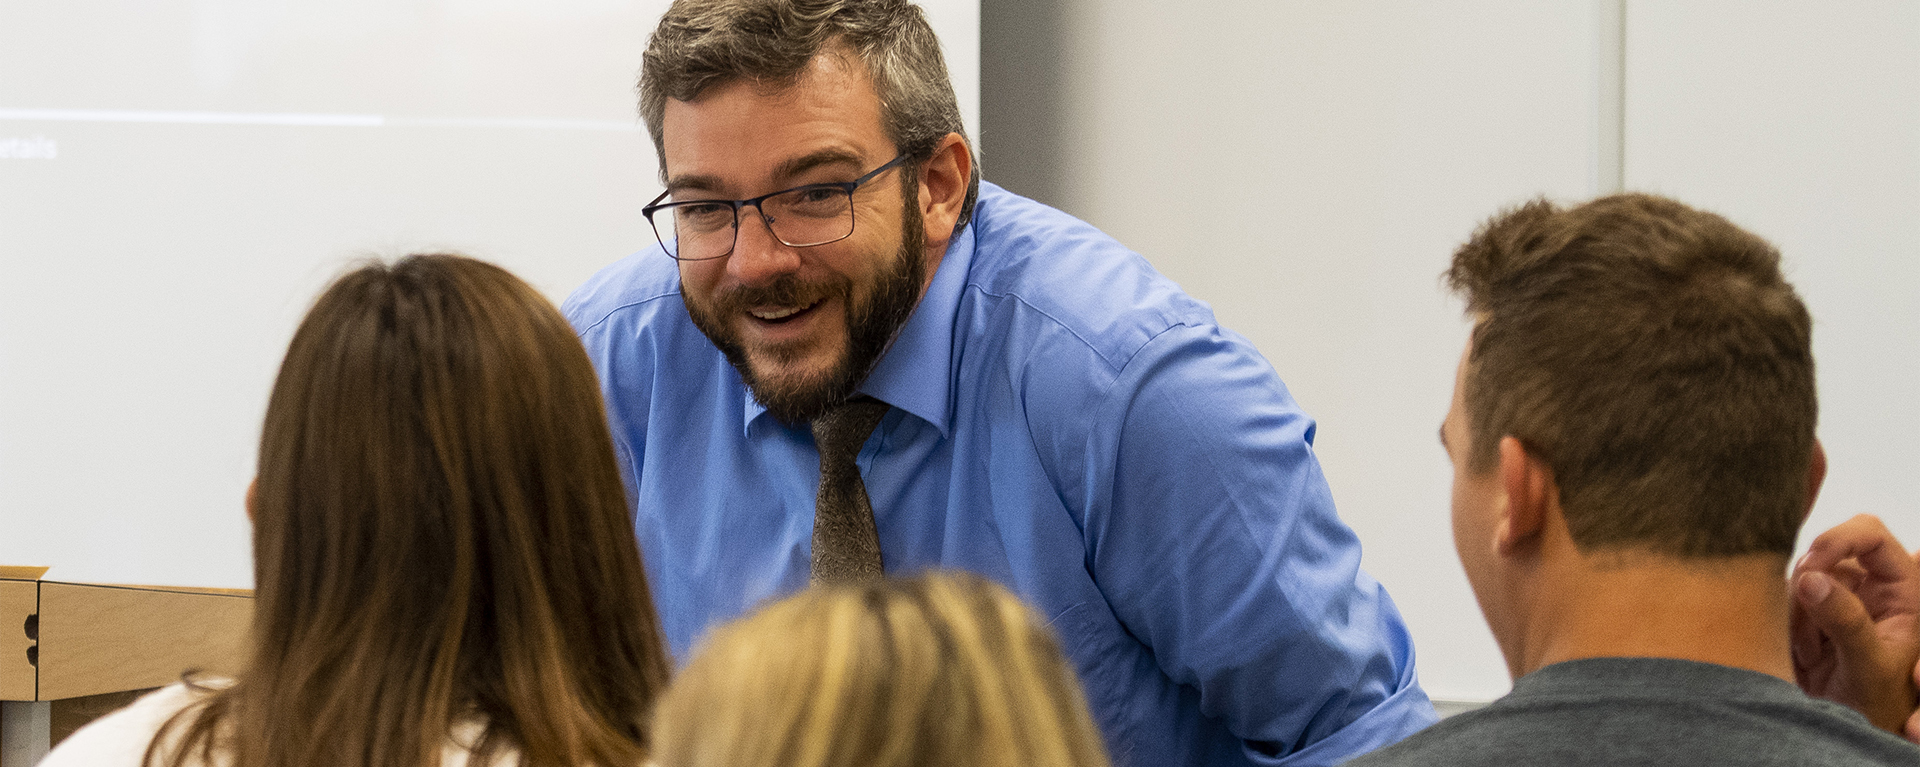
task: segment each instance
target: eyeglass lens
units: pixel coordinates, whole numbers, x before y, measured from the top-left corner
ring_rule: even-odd
[[[767,223],[775,237],[789,247],[804,247],[837,241],[850,235],[853,228],[851,196],[846,190],[834,187],[804,187],[768,197],[759,203],[759,214]],[[729,202],[693,202],[672,204],[654,213],[652,220],[657,236],[670,255],[682,261],[716,258],[729,254],[735,245],[739,216],[752,213],[739,213]]]

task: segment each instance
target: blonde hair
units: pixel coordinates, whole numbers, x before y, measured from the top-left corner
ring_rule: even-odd
[[[1106,767],[1109,763],[1076,678],[1057,643],[1035,614],[1004,588],[969,574],[932,574],[910,579],[814,588],[769,606],[710,635],[659,703],[653,726],[654,759],[662,767],[1063,767]]]

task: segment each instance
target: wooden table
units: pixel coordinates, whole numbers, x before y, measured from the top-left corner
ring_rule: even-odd
[[[128,702],[147,690],[175,682],[189,669],[232,675],[242,663],[252,609],[251,590],[58,582],[40,579],[47,568],[0,567],[0,767],[32,767],[51,747],[81,725]]]

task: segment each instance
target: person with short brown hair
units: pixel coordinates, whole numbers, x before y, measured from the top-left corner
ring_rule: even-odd
[[[1044,620],[1001,586],[965,573],[930,573],[908,578],[810,588],[719,628],[700,643],[688,665],[662,699],[652,726],[656,765],[666,767],[1109,767],[1106,753],[1072,669]]]
[[[1531,202],[1489,223],[1458,251],[1446,276],[1476,321],[1463,394],[1473,442],[1457,446],[1472,470],[1485,472],[1498,463],[1498,443],[1511,435],[1536,454],[1550,457],[1570,535],[1584,549],[1642,549],[1681,558],[1714,558],[1756,554],[1789,555],[1811,497],[1809,466],[1814,465],[1816,406],[1810,315],[1778,270],[1779,255],[1770,245],[1718,216],[1692,210],[1670,199],[1622,194],[1564,210],[1542,201]]]
[[[1079,220],[980,180],[934,34],[921,9],[904,0],[680,0],[663,17],[644,56],[640,108],[659,154],[664,193],[645,209],[659,243],[591,277],[564,305],[601,374],[667,636],[680,655],[708,628],[812,582],[842,582],[934,568],[971,570],[1009,586],[1055,625],[1117,761],[1153,765],[1327,765],[1433,722],[1403,621],[1382,587],[1360,569],[1359,541],[1339,518],[1311,446],[1316,428],[1254,346],[1120,243]]]
[[[1538,200],[1492,218],[1456,253],[1447,279],[1465,298],[1474,326],[1440,436],[1454,466],[1453,521],[1456,549],[1515,682],[1510,695],[1349,763],[1355,767],[1406,765],[1908,765],[1920,763],[1920,750],[1885,731],[1904,723],[1904,710],[1880,722],[1798,690],[1789,645],[1786,563],[1825,473],[1825,458],[1814,435],[1816,407],[1810,314],[1781,274],[1776,249],[1718,216],[1655,196],[1624,193],[1568,209]]]

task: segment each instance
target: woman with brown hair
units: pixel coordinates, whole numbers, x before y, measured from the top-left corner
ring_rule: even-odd
[[[1076,678],[1054,638],[1033,611],[1000,586],[972,575],[952,574],[813,588],[766,607],[708,637],[662,700],[653,725],[654,760],[663,767],[1107,767],[1108,759]]]
[[[254,521],[255,621],[251,660],[238,680],[192,681],[166,688],[75,733],[43,765],[187,767],[390,767],[639,765],[649,756],[644,721],[669,672],[592,367],[569,325],[544,297],[499,267],[456,256],[428,255],[366,266],[341,277],[318,299],[292,340],[269,402],[248,510]]]

